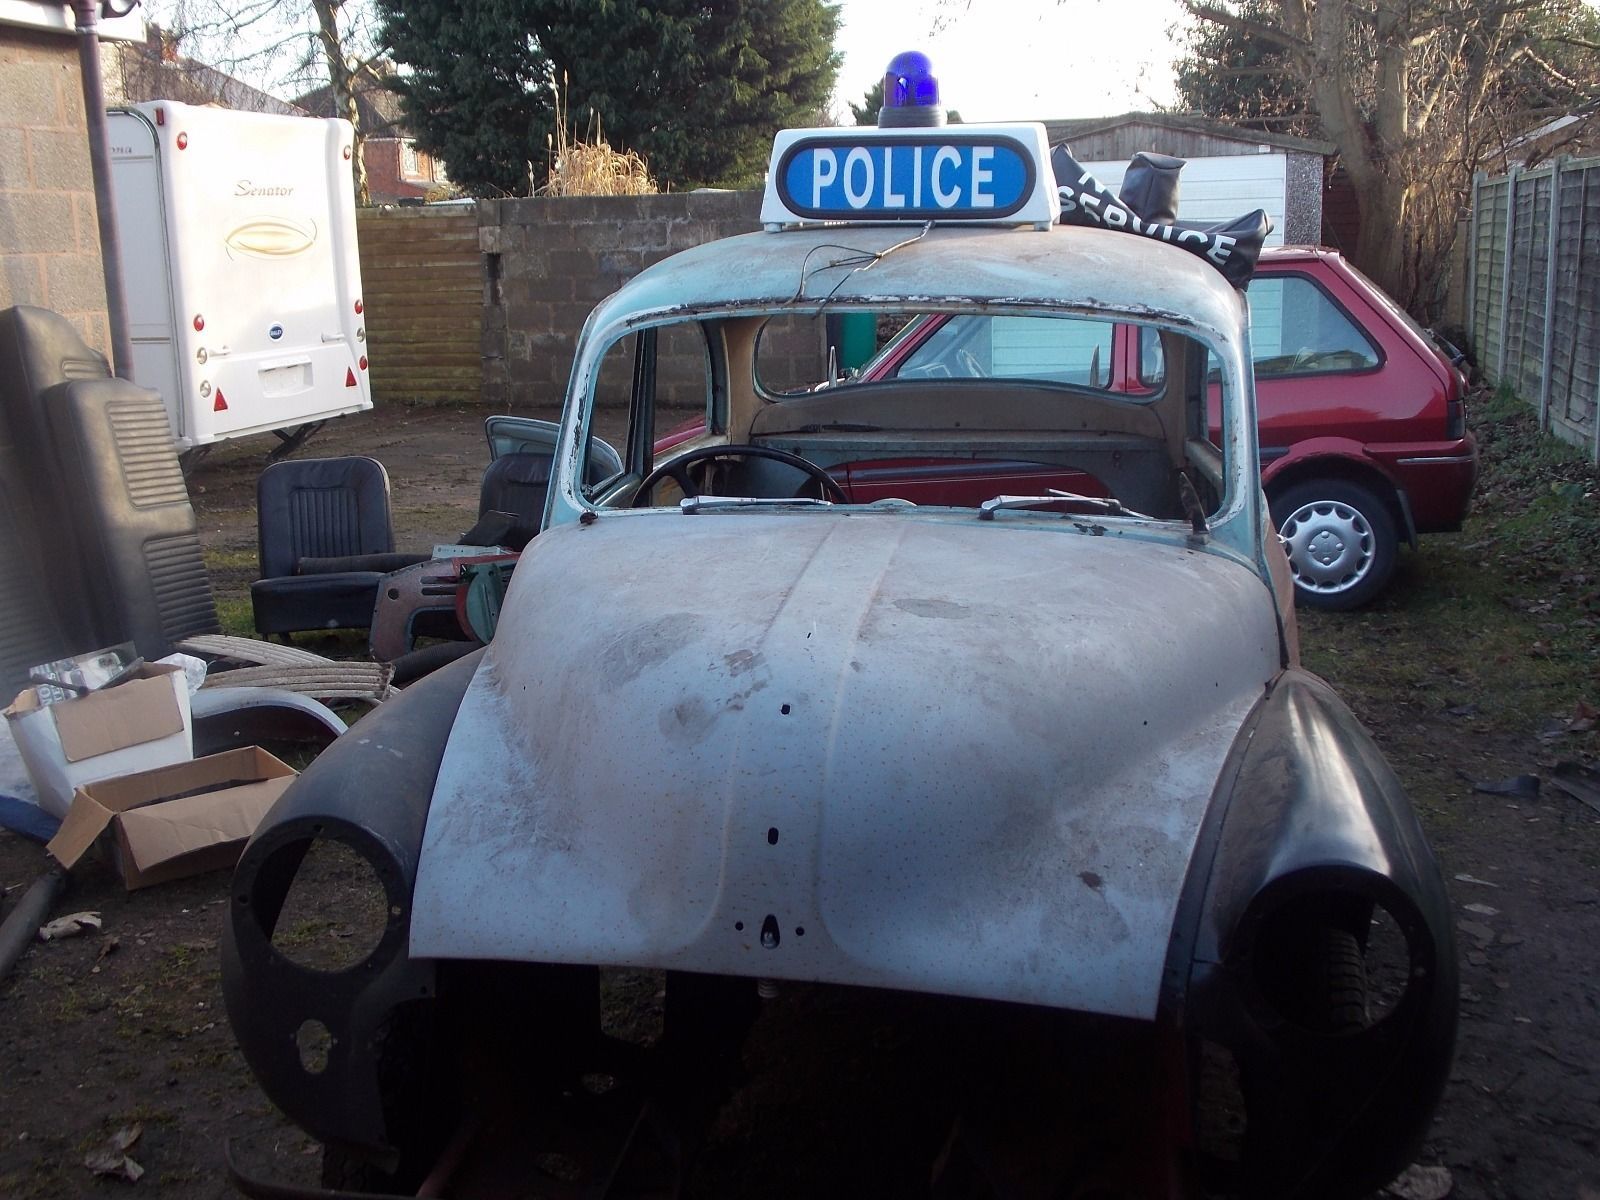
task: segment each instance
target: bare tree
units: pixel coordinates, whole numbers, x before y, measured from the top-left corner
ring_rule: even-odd
[[[1466,205],[1473,173],[1493,152],[1543,116],[1561,112],[1600,91],[1600,59],[1590,46],[1595,15],[1578,0],[1182,0],[1187,11],[1200,22],[1226,29],[1244,42],[1272,49],[1271,66],[1307,99],[1324,136],[1336,145],[1354,187],[1360,214],[1360,265],[1406,307],[1429,316],[1441,300],[1447,256]]]
[[[351,122],[353,130],[353,162],[357,203],[369,203],[363,147],[365,133],[357,100],[357,82],[362,78],[379,79],[373,65],[379,52],[369,0],[171,0],[150,5],[156,15],[167,22],[187,52],[223,70],[260,79],[268,86],[298,94],[327,83],[333,97],[335,113]]]

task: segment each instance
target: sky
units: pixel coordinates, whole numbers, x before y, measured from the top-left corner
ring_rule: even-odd
[[[1110,115],[1172,102],[1170,26],[1179,18],[1179,0],[840,0],[841,26],[836,46],[844,58],[835,96],[835,113],[848,122],[848,102],[859,102],[896,53],[920,49],[932,59],[946,105],[967,120],[1048,119]],[[298,89],[273,78],[284,69],[235,69],[245,81],[286,97]],[[145,10],[153,19],[173,25],[184,0],[146,0]],[[189,50],[204,60],[208,46]],[[257,36],[264,42],[276,40],[263,29]]]
[[[845,55],[836,95],[841,117],[849,118],[846,102],[859,102],[897,52],[919,49],[931,58],[946,108],[957,109],[964,120],[1035,120],[1112,115],[1174,101],[1171,61],[1175,53],[1167,31],[1179,17],[1179,0],[843,0],[837,48]]]

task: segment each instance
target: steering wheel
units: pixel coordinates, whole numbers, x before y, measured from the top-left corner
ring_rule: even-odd
[[[729,444],[696,448],[652,470],[641,483],[635,495],[632,508],[651,507],[650,498],[656,485],[664,478],[671,478],[682,490],[686,497],[695,497],[700,494],[687,469],[692,464],[726,458],[759,458],[771,460],[797,469],[818,485],[825,498],[835,503],[849,503],[848,498],[841,487],[823,468],[793,453],[768,447],[746,444]]]
[[[969,372],[969,376],[973,378],[987,378],[989,373],[970,350],[964,347],[955,351],[958,362]]]

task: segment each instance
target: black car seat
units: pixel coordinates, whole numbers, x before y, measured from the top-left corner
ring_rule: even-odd
[[[0,702],[6,702],[25,683],[28,666],[95,647],[72,528],[44,453],[42,394],[55,384],[77,378],[105,378],[111,373],[104,359],[84,346],[76,330],[55,314],[39,308],[15,307],[0,312],[0,557]]]
[[[88,346],[70,322],[50,310],[21,306],[0,312],[0,637],[0,680],[19,684],[27,665],[132,639],[146,658],[163,656],[177,638],[219,629],[197,537],[195,518],[180,473],[163,404],[157,394],[112,377],[106,358]]]
[[[427,555],[395,554],[390,514],[390,489],[386,471],[377,459],[356,457],[283,461],[268,467],[257,480],[259,579],[252,584],[251,593],[256,630],[264,635],[333,628],[369,628],[380,581],[385,573],[427,560]]]
[[[468,545],[501,546],[520,551],[539,531],[543,518],[552,468],[552,456],[543,453],[519,452],[500,456],[490,463],[481,480],[477,524],[461,536],[462,543]]]

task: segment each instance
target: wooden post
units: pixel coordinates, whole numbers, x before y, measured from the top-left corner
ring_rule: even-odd
[[[1544,325],[1540,361],[1539,428],[1548,430],[1553,360],[1555,300],[1559,243],[1561,175],[1567,156],[1558,156],[1552,166],[1550,197],[1548,212],[1547,267],[1545,286]]]
[[[1512,165],[1506,178],[1507,198],[1500,296],[1499,330],[1499,345],[1496,362],[1494,383],[1499,386],[1504,380],[1509,324],[1509,310],[1517,193],[1517,183],[1521,168],[1517,165]]]
[[[1467,268],[1466,301],[1467,327],[1475,346],[1481,344],[1482,335],[1477,326],[1477,306],[1479,230],[1481,217],[1480,198],[1481,183],[1486,175],[1481,169],[1473,174],[1470,206],[1471,222],[1469,229],[1469,250]]]

